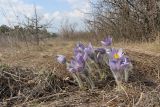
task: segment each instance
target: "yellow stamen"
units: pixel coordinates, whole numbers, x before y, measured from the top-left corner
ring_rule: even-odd
[[[116,54],[114,54],[114,58],[117,59],[119,58],[119,56],[116,52]]]

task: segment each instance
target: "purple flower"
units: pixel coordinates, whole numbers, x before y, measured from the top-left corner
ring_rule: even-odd
[[[75,60],[73,58],[70,62],[70,64],[68,64],[67,69],[69,72],[73,72],[72,73],[77,71],[75,68]]]
[[[123,69],[128,68],[131,63],[128,57],[124,57],[121,62],[121,68]]]
[[[76,59],[71,59],[71,61],[67,68],[68,71],[71,72],[79,72],[83,71],[85,66],[85,62],[84,62],[83,58],[79,57]]]
[[[78,42],[76,46],[77,47],[78,47],[83,50],[84,50],[85,46],[80,42]]]
[[[66,62],[66,57],[63,55],[57,55],[56,58],[57,56],[57,61],[61,64],[65,64]]]
[[[77,53],[77,55],[73,58],[78,61],[85,62],[86,60],[87,59],[83,57],[85,56],[84,53]]]
[[[85,48],[84,51],[86,53],[89,55],[90,55],[95,52],[94,51],[93,47],[91,43],[89,43],[88,47]]]
[[[130,62],[129,62],[127,57],[124,57],[116,61],[114,60],[109,60],[109,65],[111,70],[114,71],[118,71],[116,72],[121,71],[125,69],[129,66]]]
[[[89,44],[86,48],[83,44],[79,43],[78,43],[74,50],[74,56],[77,57],[81,56],[84,60],[85,62],[89,56],[90,58],[91,56],[94,52],[94,50],[90,42]]]
[[[85,65],[85,61],[86,59],[84,57],[84,53],[78,52],[71,60],[70,64],[67,66],[68,71],[73,72],[80,72],[84,70]]]
[[[96,61],[94,62],[98,63],[102,63],[103,59],[103,58],[102,54],[98,54],[96,58]]]
[[[85,46],[80,42],[79,41],[76,45],[76,47],[74,48],[74,52],[75,56],[78,52],[83,52],[85,48]]]
[[[84,58],[86,61],[88,57],[92,58],[94,53],[94,49],[91,43],[89,43],[89,44],[84,50]]]
[[[94,61],[97,63],[101,63],[103,60],[103,55],[106,54],[106,50],[103,48],[97,48],[96,50],[95,48]]]
[[[83,61],[86,61],[88,57],[88,54],[84,52],[77,52],[78,53],[74,54],[74,57],[77,61],[79,59],[83,59]]]
[[[102,54],[105,54],[106,52],[107,51],[103,48],[98,48],[94,51],[98,54],[98,53]]]
[[[112,38],[108,37],[106,38],[102,41],[101,42],[102,45],[105,46],[110,46],[112,43]]]
[[[109,60],[111,61],[109,61],[109,66],[112,71],[116,71],[119,70],[120,66],[118,62],[114,61]]]
[[[123,70],[128,67],[130,63],[128,57],[125,57],[122,49],[121,48],[119,49],[112,49],[109,55],[109,65],[111,70],[115,71],[119,70]]]

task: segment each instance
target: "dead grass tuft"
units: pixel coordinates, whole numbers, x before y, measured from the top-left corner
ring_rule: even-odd
[[[46,97],[52,94],[62,92],[63,88],[66,87],[66,83],[65,82],[62,78],[58,76],[53,72],[43,71],[45,72],[39,73],[35,73],[35,70],[31,69],[28,69],[20,67],[10,67],[6,65],[1,65],[0,68],[0,105],[3,106],[11,106],[20,103],[24,103],[37,99],[46,100],[41,98]],[[40,100],[36,100],[38,101]]]

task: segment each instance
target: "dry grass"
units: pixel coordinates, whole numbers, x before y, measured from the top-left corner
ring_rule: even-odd
[[[38,101],[37,102],[41,100],[45,101],[49,99],[46,98],[50,98],[53,97],[52,94],[60,93],[63,89],[65,87],[69,86],[66,81],[65,81],[60,77],[59,77],[53,72],[44,70],[43,72],[39,73],[35,72],[37,71],[33,69],[24,68],[20,67],[13,67],[5,65],[1,65],[0,68],[0,91],[0,106],[11,106],[16,105],[20,103],[26,103],[24,104]],[[52,97],[49,97],[50,96]]]
[[[72,52],[71,51],[74,44],[74,42],[61,41],[57,40],[51,40],[41,44],[40,46],[36,46],[30,45],[29,48],[25,47],[25,45],[21,45],[21,47],[15,47],[9,48],[11,47],[5,48],[5,49],[1,47],[0,54],[1,63],[6,63],[10,65],[18,65],[26,67],[36,67],[34,68],[40,67],[40,68],[44,66],[43,64],[45,64],[47,68],[47,64],[53,64],[54,62],[54,56],[56,56],[58,54],[64,54],[68,56],[70,56]]]
[[[0,54],[0,63],[1,65],[5,64],[10,65],[4,70],[0,70],[1,75],[0,76],[6,81],[5,77],[12,79],[13,84],[17,84],[16,90],[12,90],[17,94],[14,95],[18,95],[20,86],[23,86],[27,89],[26,86],[29,83],[34,83],[33,87],[27,90],[31,92],[35,92],[38,88],[40,93],[44,95],[39,97],[39,93],[35,95],[38,96],[34,98],[33,94],[28,93],[32,96],[26,101],[22,100],[23,104],[16,105],[21,107],[23,105],[29,106],[46,107],[54,106],[63,107],[69,106],[70,107],[75,106],[79,106],[83,107],[90,106],[94,107],[97,106],[108,106],[113,107],[118,106],[141,107],[145,106],[152,107],[154,106],[157,107],[160,105],[160,93],[159,95],[160,89],[160,64],[160,56],[158,56],[159,52],[159,46],[155,47],[155,43],[151,44],[145,44],[121,43],[117,43],[113,46],[120,47],[124,47],[129,50],[127,50],[127,54],[131,57],[134,68],[133,72],[131,72],[129,79],[129,83],[124,83],[124,90],[118,92],[115,87],[115,83],[113,77],[108,76],[105,81],[100,81],[96,82],[97,89],[93,90],[82,90],[84,91],[79,90],[77,86],[73,83],[68,83],[68,82],[61,86],[61,82],[56,82],[57,79],[53,79],[54,76],[49,74],[54,74],[59,77],[62,82],[70,74],[66,71],[64,66],[59,65],[54,59],[54,56],[58,54],[65,54],[69,59],[72,54],[72,48],[74,47],[75,41],[68,41],[57,39],[47,41],[39,46],[29,46],[29,49],[23,46],[16,48],[5,48],[1,47]],[[49,87],[47,86],[55,87],[56,84],[61,90],[57,91],[48,91]],[[14,79],[18,79],[24,82],[24,84],[20,84],[19,82],[15,82]],[[21,94],[23,93],[26,97],[29,94],[25,94],[22,87],[21,88]],[[26,73],[26,69],[31,69],[29,74]],[[36,76],[36,82],[27,82],[34,79],[35,79]],[[33,78],[28,79],[27,74],[29,77],[33,76]],[[23,77],[27,79],[27,81],[23,81]],[[10,100],[10,93],[8,98],[3,98]],[[8,82],[5,86],[9,86]],[[5,74],[6,72],[12,75]],[[53,85],[52,82],[54,81],[56,81]],[[36,90],[33,91],[34,87]],[[10,88],[7,89],[10,91]],[[47,71],[44,73],[42,72]]]
[[[123,48],[138,52],[143,53],[150,54],[156,56],[160,56],[160,43],[156,42],[149,43],[145,42],[141,43],[143,42],[138,42],[140,43],[137,42],[133,43],[135,42],[123,41],[122,42],[116,43],[113,45],[116,47],[123,47]]]

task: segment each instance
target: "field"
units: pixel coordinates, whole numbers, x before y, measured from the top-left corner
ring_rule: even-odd
[[[159,107],[160,105],[160,47],[156,44],[142,44],[116,43],[113,45],[116,47],[124,47],[126,54],[130,57],[133,64],[133,70],[130,74],[128,83],[123,83],[124,89],[120,91],[117,91],[116,86],[114,79],[111,75],[108,75],[105,80],[96,81],[96,89],[92,90],[88,89],[80,90],[77,85],[73,80],[68,72],[65,67],[56,62],[55,56],[58,54],[64,54],[70,59],[72,55],[73,48],[75,45],[76,41],[68,41],[57,39],[52,40],[48,40],[38,46],[30,46],[27,48],[26,46],[7,48],[0,47],[0,85],[0,106],[21,106],[54,107],[104,107]]]

